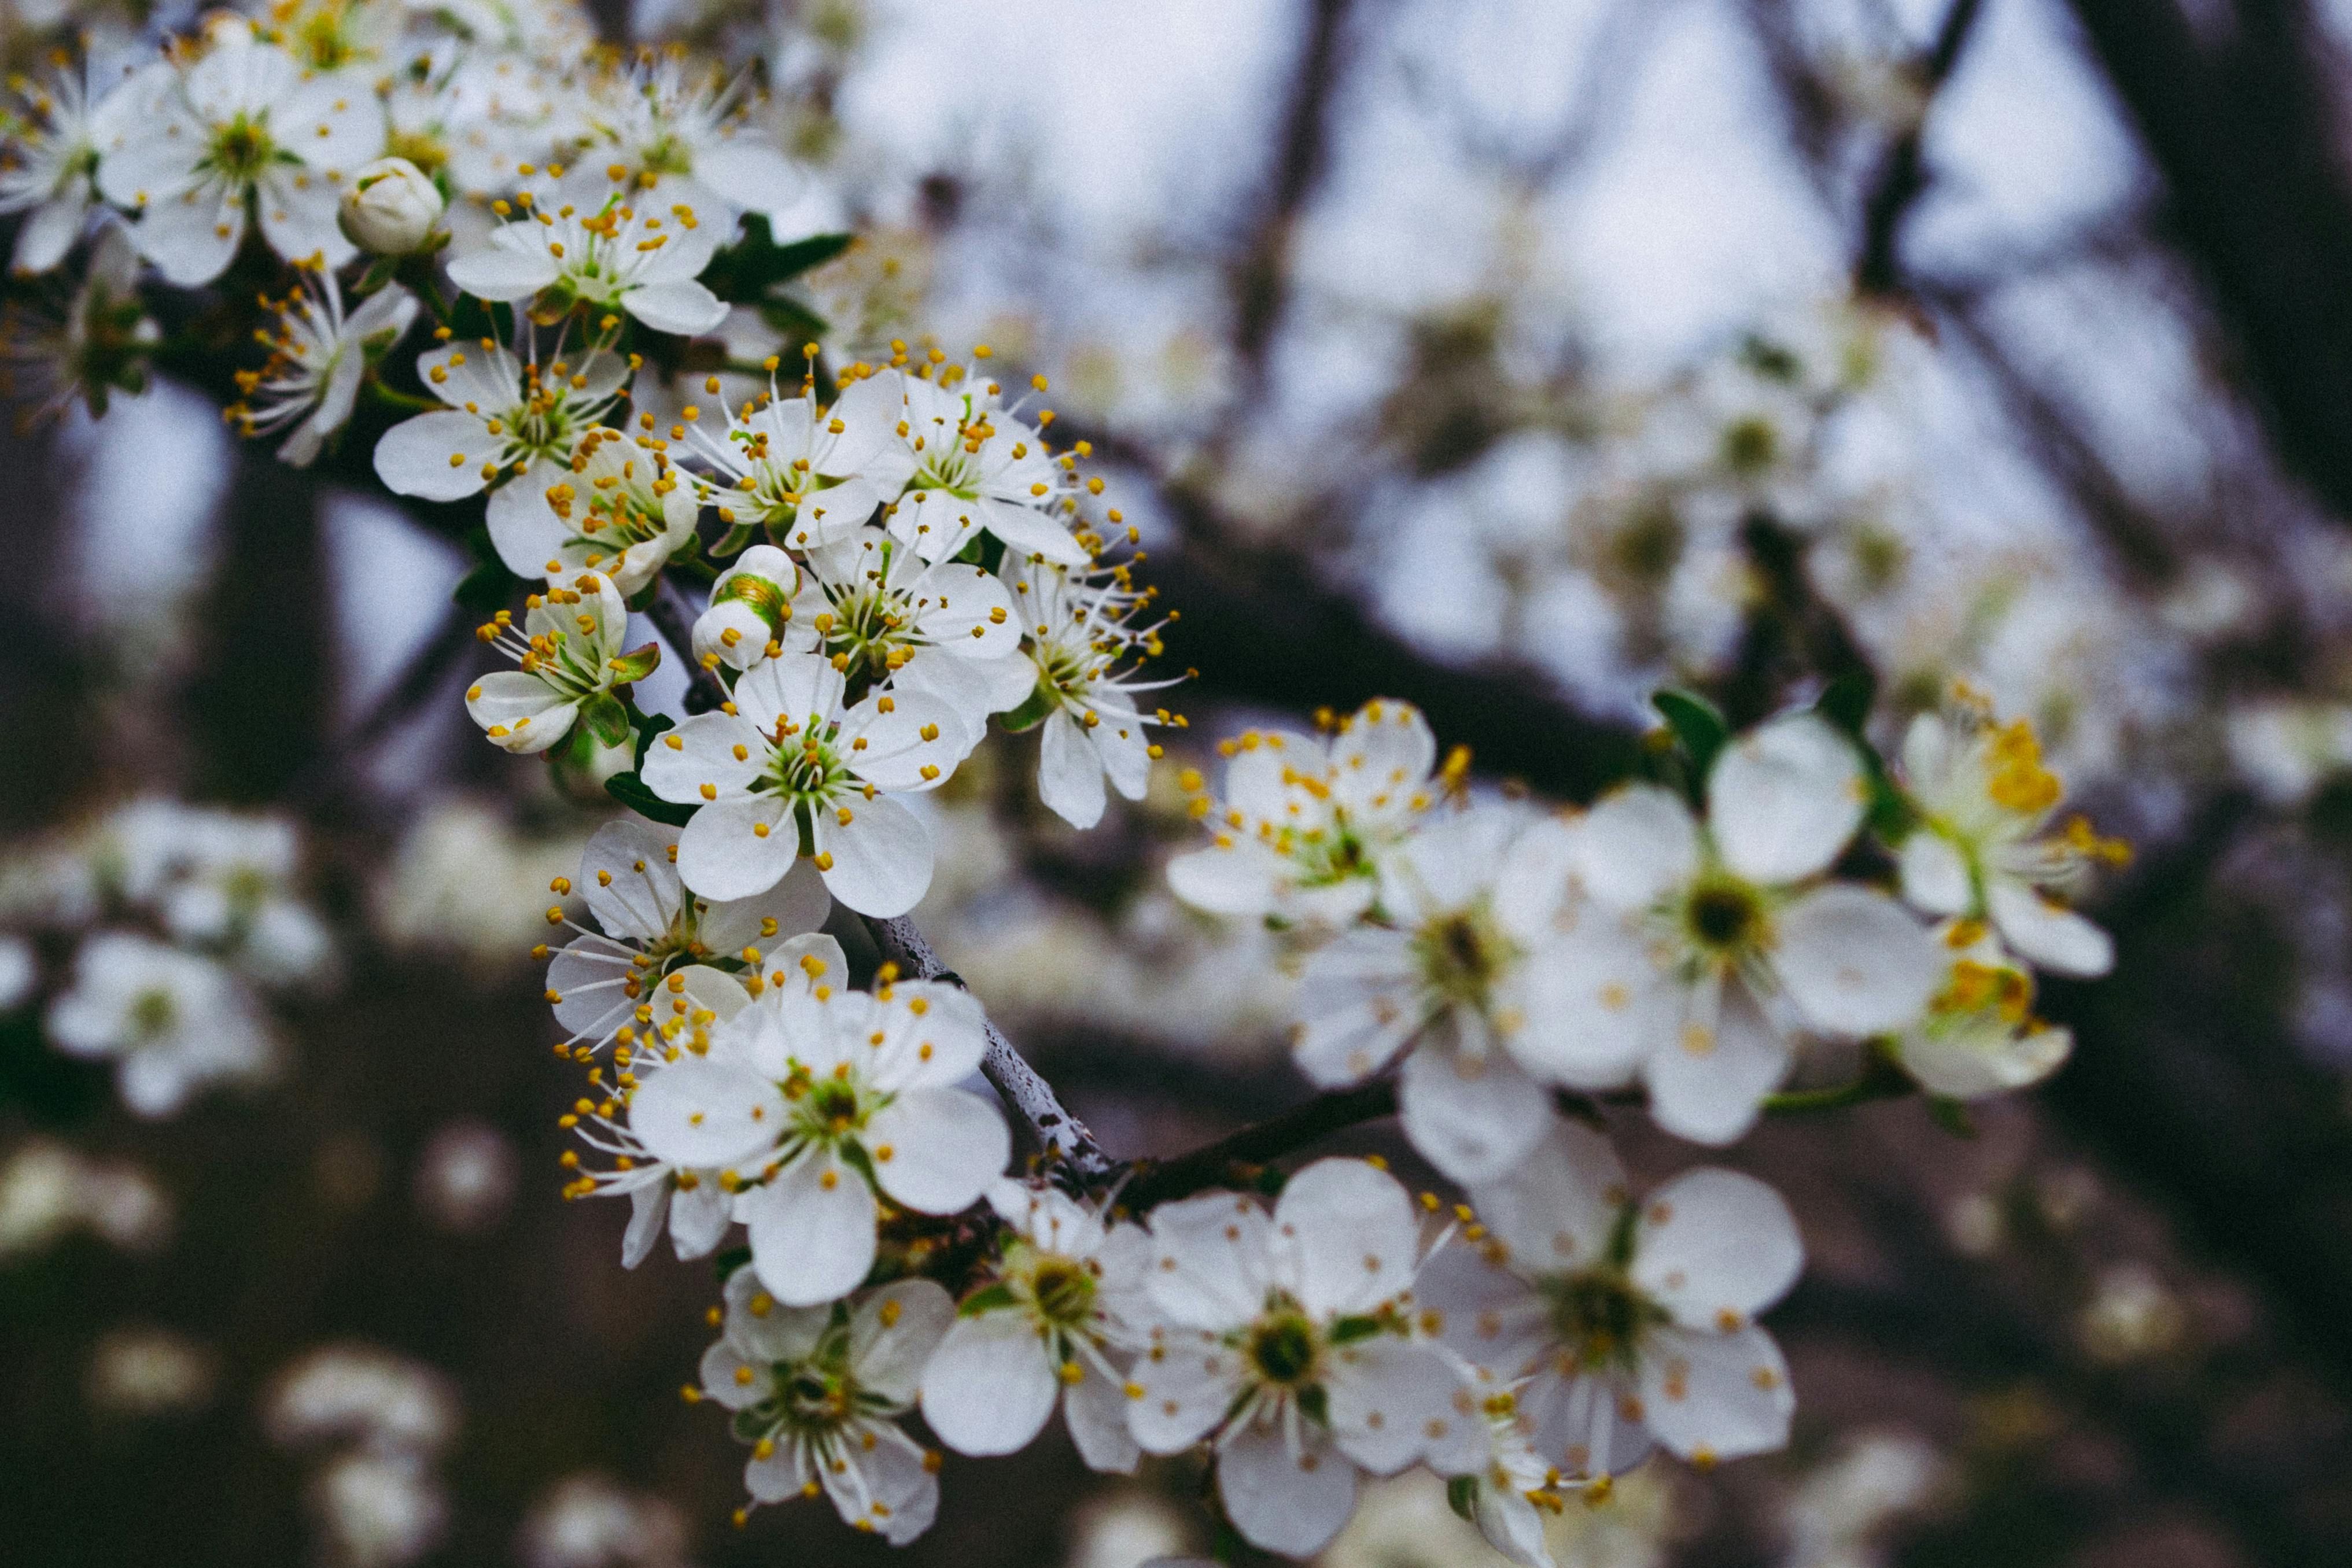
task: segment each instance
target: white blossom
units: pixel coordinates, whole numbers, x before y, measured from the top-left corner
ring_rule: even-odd
[[[1997,937],[1980,922],[1953,919],[1939,928],[1938,936],[1949,963],[1945,977],[1920,1019],[1896,1037],[1896,1051],[1904,1067],[1928,1092],[1966,1099],[2021,1089],[2049,1075],[2071,1054],[2072,1032],[2032,1016],[2034,988],[2031,971],[2004,949]]]
[[[1573,1479],[1611,1475],[1640,1462],[1654,1443],[1701,1465],[1784,1447],[1795,1402],[1778,1344],[1753,1319],[1786,1293],[1801,1267],[1802,1247],[1785,1203],[1767,1186],[1747,1176],[1708,1167],[1687,1172],[1636,1204],[1607,1140],[1584,1125],[1562,1122],[1533,1155],[1501,1182],[1472,1186],[1469,1195],[1486,1233],[1479,1245],[1447,1248],[1423,1270],[1419,1297],[1444,1342],[1479,1371],[1482,1385],[1508,1395],[1514,1423],[1542,1459]]]
[[[1920,909],[1940,915],[1969,915],[1989,920],[2010,948],[2042,968],[2066,976],[2103,976],[2113,965],[2113,940],[2091,922],[2054,901],[2053,895],[2081,888],[2093,867],[2127,858],[2123,845],[2098,837],[2080,816],[2071,819],[2058,834],[2043,836],[2064,795],[2060,779],[2042,764],[2039,742],[2025,720],[1997,726],[1985,704],[1962,697],[1941,714],[1921,714],[1905,735],[1902,752],[1905,782],[1924,816],[1923,823],[1899,848],[1904,896]]]
[[[134,234],[141,253],[175,285],[207,283],[229,267],[252,215],[276,254],[291,262],[317,257],[328,267],[339,267],[357,253],[336,222],[341,183],[348,173],[380,155],[384,131],[382,107],[366,81],[332,73],[313,74],[279,47],[231,37],[184,68],[160,64],[117,90],[136,95],[109,127],[96,179],[107,199],[141,214]]]
[[[1171,859],[1168,870],[1171,887],[1184,902],[1216,914],[1345,925],[1377,899],[1381,868],[1437,799],[1435,739],[1417,707],[1390,699],[1374,699],[1339,724],[1328,737],[1311,737],[1288,731],[1251,731],[1219,745],[1227,760],[1223,800],[1211,801],[1195,773],[1185,775],[1194,816],[1203,818],[1213,836],[1211,846]]]
[[[317,457],[325,442],[349,421],[371,362],[383,355],[405,333],[420,308],[415,296],[398,283],[383,286],[346,317],[340,284],[332,271],[303,268],[294,289],[278,306],[277,331],[267,339],[271,357],[258,371],[238,371],[236,380],[244,400],[227,410],[247,437],[294,426],[278,455],[290,465],[306,467]]]
[[[46,273],[59,265],[81,236],[97,199],[95,179],[102,149],[135,97],[93,58],[80,72],[59,68],[16,92],[23,110],[10,114],[6,157],[0,160],[0,214],[25,214],[11,256],[11,269],[21,275]]]
[[[790,399],[780,396],[771,371],[770,392],[735,411],[722,433],[713,435],[693,421],[698,410],[688,411],[695,456],[711,474],[704,483],[707,500],[730,528],[760,528],[772,543],[802,549],[834,542],[866,524],[883,504],[896,497],[918,466],[918,456],[894,433],[904,413],[904,396],[895,374],[847,379],[831,406],[819,406],[812,391]],[[718,391],[718,378],[711,377],[706,390]]]
[[[793,1307],[772,1297],[750,1268],[740,1268],[728,1279],[723,1335],[702,1357],[702,1395],[732,1411],[735,1435],[753,1447],[744,1482],[756,1504],[828,1495],[843,1521],[902,1546],[928,1530],[939,1507],[938,1457],[909,1437],[898,1419],[915,1406],[921,1370],[954,1318],[955,1305],[941,1286],[927,1280],[907,1280],[829,1305]]]
[[[1036,558],[1016,562],[1008,557],[1004,568],[1035,681],[1029,697],[1004,721],[1013,727],[1042,727],[1038,794],[1045,804],[1075,827],[1088,828],[1099,821],[1107,802],[1105,779],[1129,800],[1142,799],[1157,747],[1147,738],[1147,727],[1171,722],[1163,708],[1147,716],[1136,706],[1136,694],[1163,688],[1174,682],[1140,679],[1141,658],[1160,652],[1156,628],[1129,624],[1149,598],[1133,588],[1124,570],[1080,573]]]
[[[955,1215],[973,1204],[1002,1172],[1010,1155],[1010,1135],[998,1103],[956,1086],[976,1070],[985,1049],[984,1020],[976,1002],[955,986],[903,981],[871,992],[838,991],[824,984],[786,991],[777,1005],[745,1008],[713,1030],[708,1052],[669,1061],[635,1091],[629,1103],[629,1129],[651,1155],[680,1167],[725,1169],[722,1186],[740,1189],[734,1210],[747,1228],[760,1281],[781,1300],[799,1306],[838,1299],[862,1282],[877,1257],[877,1194],[920,1214]]]
[[[1013,1453],[1035,1438],[1060,1403],[1081,1458],[1096,1470],[1132,1472],[1139,1453],[1127,1422],[1128,1363],[1153,1316],[1145,1290],[1151,1244],[1140,1226],[1109,1222],[1097,1206],[1081,1203],[1047,1186],[1007,1180],[994,1183],[987,1197],[1008,1228],[992,1280],[963,1301],[958,1318],[923,1374],[922,1409],[926,1421],[948,1447],[976,1457]]]
[[[1865,789],[1853,743],[1817,716],[1784,716],[1727,745],[1706,780],[1707,820],[1703,827],[1679,795],[1653,785],[1628,786],[1590,811],[1579,832],[1581,884],[1592,905],[1534,982],[1530,1008],[1571,1020],[1551,1065],[1556,1081],[1592,1090],[1643,1081],[1658,1124],[1692,1141],[1723,1145],[1743,1134],[1789,1069],[1797,1036],[1808,1030],[1852,1040],[1902,1030],[1918,1018],[1945,966],[1937,944],[1920,922],[1887,895],[1851,883],[1820,880],[1862,821]]]
[[[1537,1079],[1549,1076],[1573,1020],[1531,999],[1530,988],[1552,961],[1574,840],[1560,823],[1488,807],[1427,825],[1384,858],[1378,919],[1345,932],[1308,958],[1297,993],[1292,1044],[1300,1069],[1320,1087],[1360,1082],[1402,1057],[1398,1108],[1403,1129],[1422,1155],[1457,1181],[1489,1180],[1527,1155],[1543,1136],[1551,1116],[1548,1092]]]
[[[485,674],[466,692],[467,712],[495,744],[519,755],[543,752],[563,738],[583,716],[603,741],[614,744],[627,733],[627,716],[613,689],[646,676],[656,664],[660,649],[652,643],[625,654],[622,650],[628,616],[619,590],[610,580],[584,572],[567,585],[553,583],[528,599],[523,632],[513,632],[510,612],[501,611],[479,630],[480,639],[518,662],[520,669]]]
[[[583,305],[595,316],[622,310],[653,330],[690,336],[710,330],[724,319],[728,306],[697,280],[727,236],[723,202],[687,182],[648,192],[612,179],[602,170],[575,170],[544,197],[517,196],[521,214],[494,229],[487,241],[450,261],[447,275],[464,291],[491,302],[533,301],[533,315],[551,321]]]
[[[553,577],[588,569],[609,574],[625,596],[633,596],[651,581],[672,555],[693,541],[699,507],[695,490],[671,464],[662,443],[642,434],[633,437],[607,426],[586,431],[569,462],[571,472],[549,486],[539,506],[520,504],[500,515],[505,537],[493,536],[503,559],[536,559],[531,573]]]
[[[753,94],[745,78],[728,79],[714,67],[695,67],[675,55],[642,58],[593,84],[589,118],[625,171],[665,193],[684,179],[735,209],[760,213],[774,223],[800,199],[806,181],[772,139],[759,129],[752,116]],[[601,160],[604,147],[583,154]]]
[[[550,549],[548,490],[570,480],[572,456],[628,379],[628,366],[619,356],[593,348],[569,361],[559,347],[543,366],[528,338],[516,352],[486,338],[478,343],[444,345],[418,357],[417,377],[447,407],[396,423],[380,439],[373,459],[377,475],[394,493],[436,501],[462,500],[493,485],[486,517],[493,543],[507,569],[526,579],[543,577],[562,549]]]
[[[1063,518],[1075,504],[1073,469],[1049,455],[1040,434],[1001,403],[998,384],[960,366],[940,365],[929,376],[894,371],[879,373],[870,384],[896,394],[893,452],[911,471],[887,515],[889,530],[929,561],[952,558],[973,536],[985,530],[1002,542],[1009,553],[1034,554],[1064,566],[1084,566],[1091,554]]]
[[[211,1082],[257,1078],[270,1068],[275,1053],[272,1040],[248,994],[219,963],[130,932],[109,931],[89,938],[76,956],[71,987],[49,1004],[47,1019],[49,1040],[69,1055],[114,1059],[117,1084],[128,1108],[152,1119],[174,1113],[196,1090]]]
[[[886,917],[902,914],[921,898],[930,874],[930,844],[921,821],[894,796],[935,788],[955,766],[961,739],[959,720],[944,702],[919,694],[872,693],[845,707],[845,678],[823,658],[789,652],[756,664],[736,683],[733,711],[694,715],[648,749],[643,774],[646,786],[664,800],[700,806],[681,837],[678,868],[687,887],[713,898],[750,898],[780,882],[806,846],[830,894],[859,913]]]
[[[929,561],[881,528],[865,528],[806,551],[790,617],[781,628],[784,647],[823,655],[853,681],[887,682],[893,693],[925,695],[944,703],[957,716],[966,753],[985,736],[988,716],[1018,706],[1035,687],[1035,669],[1020,655],[1023,630],[1005,583],[975,565]]]
[[[1353,1509],[1360,1470],[1388,1476],[1423,1460],[1449,1474],[1478,1466],[1488,1445],[1475,1397],[1435,1344],[1412,1336],[1407,1301],[1420,1265],[1421,1235],[1410,1197],[1394,1179],[1360,1160],[1323,1159],[1292,1176],[1271,1215],[1251,1197],[1220,1191],[1160,1206],[1150,1216],[1154,1251],[1148,1289],[1163,1322],[1131,1373],[1129,1426],[1144,1451],[1168,1455],[1208,1438],[1216,1453],[1216,1486],[1227,1518],[1252,1544],[1291,1556],[1311,1556],[1338,1532]]]

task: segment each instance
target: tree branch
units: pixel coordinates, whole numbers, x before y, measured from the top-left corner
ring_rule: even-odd
[[[1396,1113],[1398,1094],[1393,1082],[1383,1078],[1350,1089],[1326,1092],[1271,1119],[1250,1125],[1188,1154],[1162,1162],[1137,1161],[1137,1176],[1120,1192],[1120,1203],[1136,1213],[1235,1179],[1236,1168],[1260,1166],[1339,1131]]]

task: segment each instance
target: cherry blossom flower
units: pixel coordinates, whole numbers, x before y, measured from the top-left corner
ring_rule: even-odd
[[[450,344],[427,351],[417,359],[418,379],[448,407],[417,415],[390,428],[379,441],[373,459],[377,475],[394,493],[436,501],[455,501],[491,489],[486,517],[493,543],[507,569],[526,579],[548,576],[550,559],[559,559],[565,535],[545,498],[551,488],[570,482],[572,456],[627,381],[628,366],[619,356],[595,349],[569,361],[559,348],[544,366],[527,338],[516,352],[487,338],[475,344]]]
[[[553,584],[529,598],[522,635],[512,631],[510,612],[502,612],[478,630],[481,640],[518,661],[519,670],[486,674],[467,691],[467,710],[495,744],[518,754],[541,753],[563,738],[583,716],[605,744],[616,744],[627,735],[629,720],[614,689],[644,677],[658,664],[659,645],[651,643],[625,654],[621,650],[628,616],[620,591],[610,580],[585,572],[568,584]]]
[[[2025,720],[1997,726],[1987,704],[1965,693],[1943,712],[1918,715],[1903,738],[1904,779],[1925,819],[1899,848],[1903,891],[1907,901],[1929,914],[1988,918],[2011,949],[2043,969],[2074,977],[2101,976],[2113,967],[2113,943],[2105,933],[2052,897],[2081,887],[2094,867],[2127,859],[2123,844],[2098,837],[2080,816],[2071,819],[2057,835],[2042,836],[2063,799],[2063,783],[2042,762],[2039,742]]]
[[[1548,1092],[1537,1080],[1560,1054],[1570,1018],[1529,1000],[1533,978],[1547,968],[1566,894],[1572,837],[1560,822],[1483,808],[1427,826],[1384,858],[1380,886],[1381,920],[1347,931],[1311,956],[1300,978],[1292,1038],[1295,1058],[1310,1081],[1328,1088],[1360,1082],[1403,1057],[1399,1090],[1400,1121],[1417,1150],[1456,1181],[1489,1180],[1527,1155],[1541,1140],[1551,1118]]]
[[[1147,1287],[1163,1322],[1131,1373],[1129,1426],[1145,1452],[1172,1454],[1207,1438],[1215,1451],[1218,1494],[1231,1523],[1252,1543],[1289,1556],[1311,1556],[1337,1533],[1352,1511],[1360,1471],[1390,1476],[1424,1459],[1448,1474],[1477,1468],[1488,1444],[1473,1393],[1435,1344],[1412,1337],[1405,1301],[1420,1264],[1420,1231],[1408,1194],[1394,1179],[1360,1160],[1323,1159],[1291,1176],[1271,1216],[1251,1197],[1220,1191],[1161,1206],[1150,1217],[1154,1253]]]
[[[11,267],[22,276],[55,269],[81,237],[97,198],[95,178],[102,149],[138,95],[124,91],[122,79],[92,59],[79,72],[58,68],[37,83],[26,83],[16,93],[24,109],[8,116],[7,158],[0,161],[0,214],[26,214],[12,250]]]
[[[1605,1476],[1639,1463],[1654,1443],[1701,1465],[1784,1447],[1794,1404],[1780,1348],[1753,1318],[1785,1294],[1802,1266],[1802,1247],[1785,1203],[1769,1188],[1748,1176],[1708,1167],[1686,1172],[1637,1205],[1629,1198],[1625,1176],[1605,1138],[1579,1124],[1560,1122],[1537,1153],[1502,1182],[1471,1186],[1470,1197],[1486,1233],[1480,1245],[1445,1249],[1423,1270],[1418,1302],[1437,1316],[1442,1340],[1478,1370],[1481,1385],[1510,1394],[1513,1422],[1540,1458],[1575,1479]]]
[[[541,506],[518,505],[503,514],[505,536],[492,535],[503,559],[537,559],[530,574],[554,577],[585,569],[611,575],[625,598],[649,584],[668,559],[693,540],[699,507],[694,487],[670,462],[663,442],[646,435],[630,436],[608,426],[586,431],[570,462],[571,472],[548,486]]]
[[[756,212],[774,222],[801,199],[807,182],[777,144],[758,128],[750,112],[751,93],[744,78],[729,79],[714,68],[697,68],[672,55],[644,58],[594,83],[588,112],[593,125],[631,174],[661,192],[686,179],[706,193],[716,193],[733,209]]]
[[[803,549],[833,543],[868,523],[882,505],[897,497],[917,467],[918,457],[893,432],[904,411],[904,395],[894,372],[847,381],[831,406],[820,407],[811,393],[787,399],[778,394],[772,370],[770,394],[738,410],[722,433],[714,436],[688,417],[688,428],[697,458],[711,471],[704,497],[730,528],[761,528],[772,543]]]
[[[226,411],[248,437],[292,425],[292,432],[278,450],[280,459],[294,466],[309,466],[331,436],[349,421],[369,366],[404,334],[420,308],[415,296],[399,284],[385,285],[346,316],[340,285],[332,272],[304,268],[294,289],[278,306],[278,329],[269,342],[271,356],[260,371],[236,373],[244,401]]]
[[[660,981],[676,970],[697,969],[715,977],[726,972],[709,968],[710,959],[740,960],[746,948],[772,952],[773,944],[816,930],[830,904],[814,868],[796,865],[785,878],[759,896],[733,902],[716,902],[687,893],[675,869],[679,831],[667,825],[626,819],[606,824],[591,839],[582,860],[577,887],[599,929],[583,930],[551,957],[546,985],[558,1023],[570,1031],[568,1045],[595,1052],[633,1023],[650,1034],[657,1021],[638,1012],[656,1003]],[[739,999],[749,999],[743,987],[730,976],[698,984],[697,990],[732,988]]]
[[[926,1421],[949,1448],[974,1456],[1007,1455],[1028,1446],[1061,1403],[1080,1457],[1097,1471],[1132,1472],[1139,1453],[1128,1425],[1127,1367],[1152,1313],[1144,1288],[1151,1245],[1141,1227],[1108,1222],[1097,1207],[1081,1203],[1047,1186],[1002,1180],[987,1195],[1009,1231],[992,1280],[971,1296],[923,1375],[922,1409]]]
[[[954,768],[962,734],[953,711],[935,697],[879,692],[845,707],[845,678],[822,657],[789,652],[757,664],[736,683],[730,711],[693,716],[648,748],[643,773],[646,786],[664,800],[700,806],[681,837],[678,868],[687,886],[711,898],[750,898],[784,877],[805,845],[831,894],[859,913],[888,917],[912,907],[929,884],[932,860],[928,831],[896,795],[935,788]]]
[[[1923,1016],[1896,1039],[1896,1052],[1906,1071],[1931,1093],[1967,1099],[2021,1089],[2045,1078],[2067,1059],[2073,1045],[2071,1031],[2033,1017],[2033,977],[1980,921],[1956,920],[1947,922],[1937,932],[1950,963],[1942,984],[1930,999]]]
[[[1222,804],[1203,795],[1197,773],[1185,776],[1194,815],[1204,819],[1213,837],[1210,847],[1176,857],[1168,865],[1170,886],[1186,903],[1216,914],[1345,925],[1377,899],[1384,858],[1404,841],[1439,795],[1432,775],[1437,756],[1434,738],[1417,707],[1390,699],[1373,699],[1321,738],[1281,731],[1252,731],[1219,746],[1228,760]]]
[[[653,330],[689,336],[712,329],[724,319],[728,307],[697,279],[727,237],[723,202],[685,181],[648,193],[611,178],[603,171],[577,170],[543,198],[517,197],[522,214],[494,229],[486,242],[452,260],[447,268],[451,282],[481,300],[532,303],[533,318],[551,322],[582,305],[595,317],[621,310]]]
[[[955,1086],[977,1069],[985,1049],[984,1021],[977,1004],[953,986],[906,981],[868,993],[814,987],[788,992],[778,1006],[745,1008],[713,1030],[708,1053],[670,1061],[635,1092],[629,1105],[629,1129],[653,1156],[681,1167],[726,1169],[739,1192],[735,1213],[747,1225],[758,1278],[782,1301],[800,1306],[840,1298],[864,1281],[877,1256],[877,1191],[919,1214],[955,1214],[977,1201],[1010,1158],[1010,1136],[997,1102]]]
[[[229,34],[185,68],[165,64],[116,89],[136,95],[110,123],[96,179],[107,199],[142,214],[133,233],[140,251],[170,282],[185,287],[206,283],[228,267],[253,216],[274,252],[290,262],[317,257],[326,267],[338,267],[358,253],[337,222],[341,180],[382,153],[385,122],[375,93],[364,81],[332,73],[310,73],[285,50]]]
[[[954,558],[975,534],[985,531],[1003,542],[1007,550],[1072,567],[1086,565],[1090,553],[1063,518],[1072,503],[1073,471],[1048,455],[1040,434],[1000,404],[998,384],[959,366],[940,365],[930,376],[885,371],[869,383],[898,394],[893,452],[897,462],[913,466],[887,517],[889,530],[929,561]]]
[[[1132,588],[1124,570],[1077,573],[1046,560],[1007,561],[1005,570],[1035,682],[1030,695],[1004,721],[1015,729],[1042,724],[1039,793],[1044,803],[1076,828],[1092,827],[1107,805],[1105,779],[1127,800],[1141,800],[1158,747],[1147,738],[1147,727],[1171,722],[1163,709],[1148,716],[1138,710],[1135,695],[1174,684],[1139,679],[1141,656],[1158,652],[1157,628],[1138,628],[1129,623],[1148,600]]]
[[[744,1479],[755,1505],[825,1494],[845,1522],[902,1546],[928,1530],[939,1508],[938,1458],[908,1437],[898,1420],[914,1406],[922,1368],[955,1318],[954,1303],[943,1288],[929,1280],[905,1280],[830,1305],[795,1307],[777,1301],[748,1267],[729,1276],[722,1336],[701,1359],[702,1396],[732,1412],[735,1435],[753,1447]]]
[[[218,962],[131,933],[110,931],[90,937],[76,955],[71,986],[50,1003],[47,1018],[48,1039],[68,1055],[114,1059],[118,1089],[132,1113],[149,1118],[169,1116],[207,1082],[257,1078],[271,1066],[275,1048],[249,995]]]
[[[1933,936],[1895,901],[1868,887],[1820,879],[1861,823],[1864,792],[1859,761],[1849,740],[1820,717],[1802,713],[1776,719],[1727,746],[1706,780],[1707,820],[1703,827],[1679,796],[1654,785],[1631,785],[1594,807],[1579,831],[1580,882],[1592,904],[1532,985],[1529,1009],[1572,1020],[1549,1064],[1554,1081],[1590,1090],[1643,1081],[1658,1124],[1691,1141],[1724,1145],[1743,1134],[1788,1071],[1798,1034],[1808,1030],[1853,1040],[1904,1029],[1918,1018],[1945,966]]]
[[[882,528],[866,528],[808,550],[782,639],[786,647],[822,654],[854,682],[888,682],[892,692],[927,695],[949,706],[959,720],[966,753],[985,736],[988,716],[1018,706],[1035,688],[1036,670],[1020,655],[1023,630],[1004,582],[979,567],[957,562],[929,563]]]

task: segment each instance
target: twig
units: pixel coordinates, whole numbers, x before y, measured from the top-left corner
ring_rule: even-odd
[[[1138,1162],[1138,1175],[1121,1192],[1120,1202],[1136,1213],[1233,1179],[1234,1167],[1260,1165],[1340,1130],[1396,1113],[1396,1089],[1392,1081],[1383,1079],[1346,1090],[1327,1092],[1274,1118],[1246,1127],[1192,1152],[1161,1163]]]

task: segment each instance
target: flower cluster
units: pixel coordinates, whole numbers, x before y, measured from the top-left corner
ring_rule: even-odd
[[[299,891],[300,845],[290,822],[145,797],[123,804],[81,831],[19,850],[0,871],[0,1011],[31,1006],[44,990],[45,971],[58,972],[40,1015],[48,1042],[68,1055],[112,1061],[123,1102],[142,1117],[171,1116],[207,1083],[257,1080],[270,1072],[280,1049],[263,995],[315,986],[334,966],[327,927]]]

